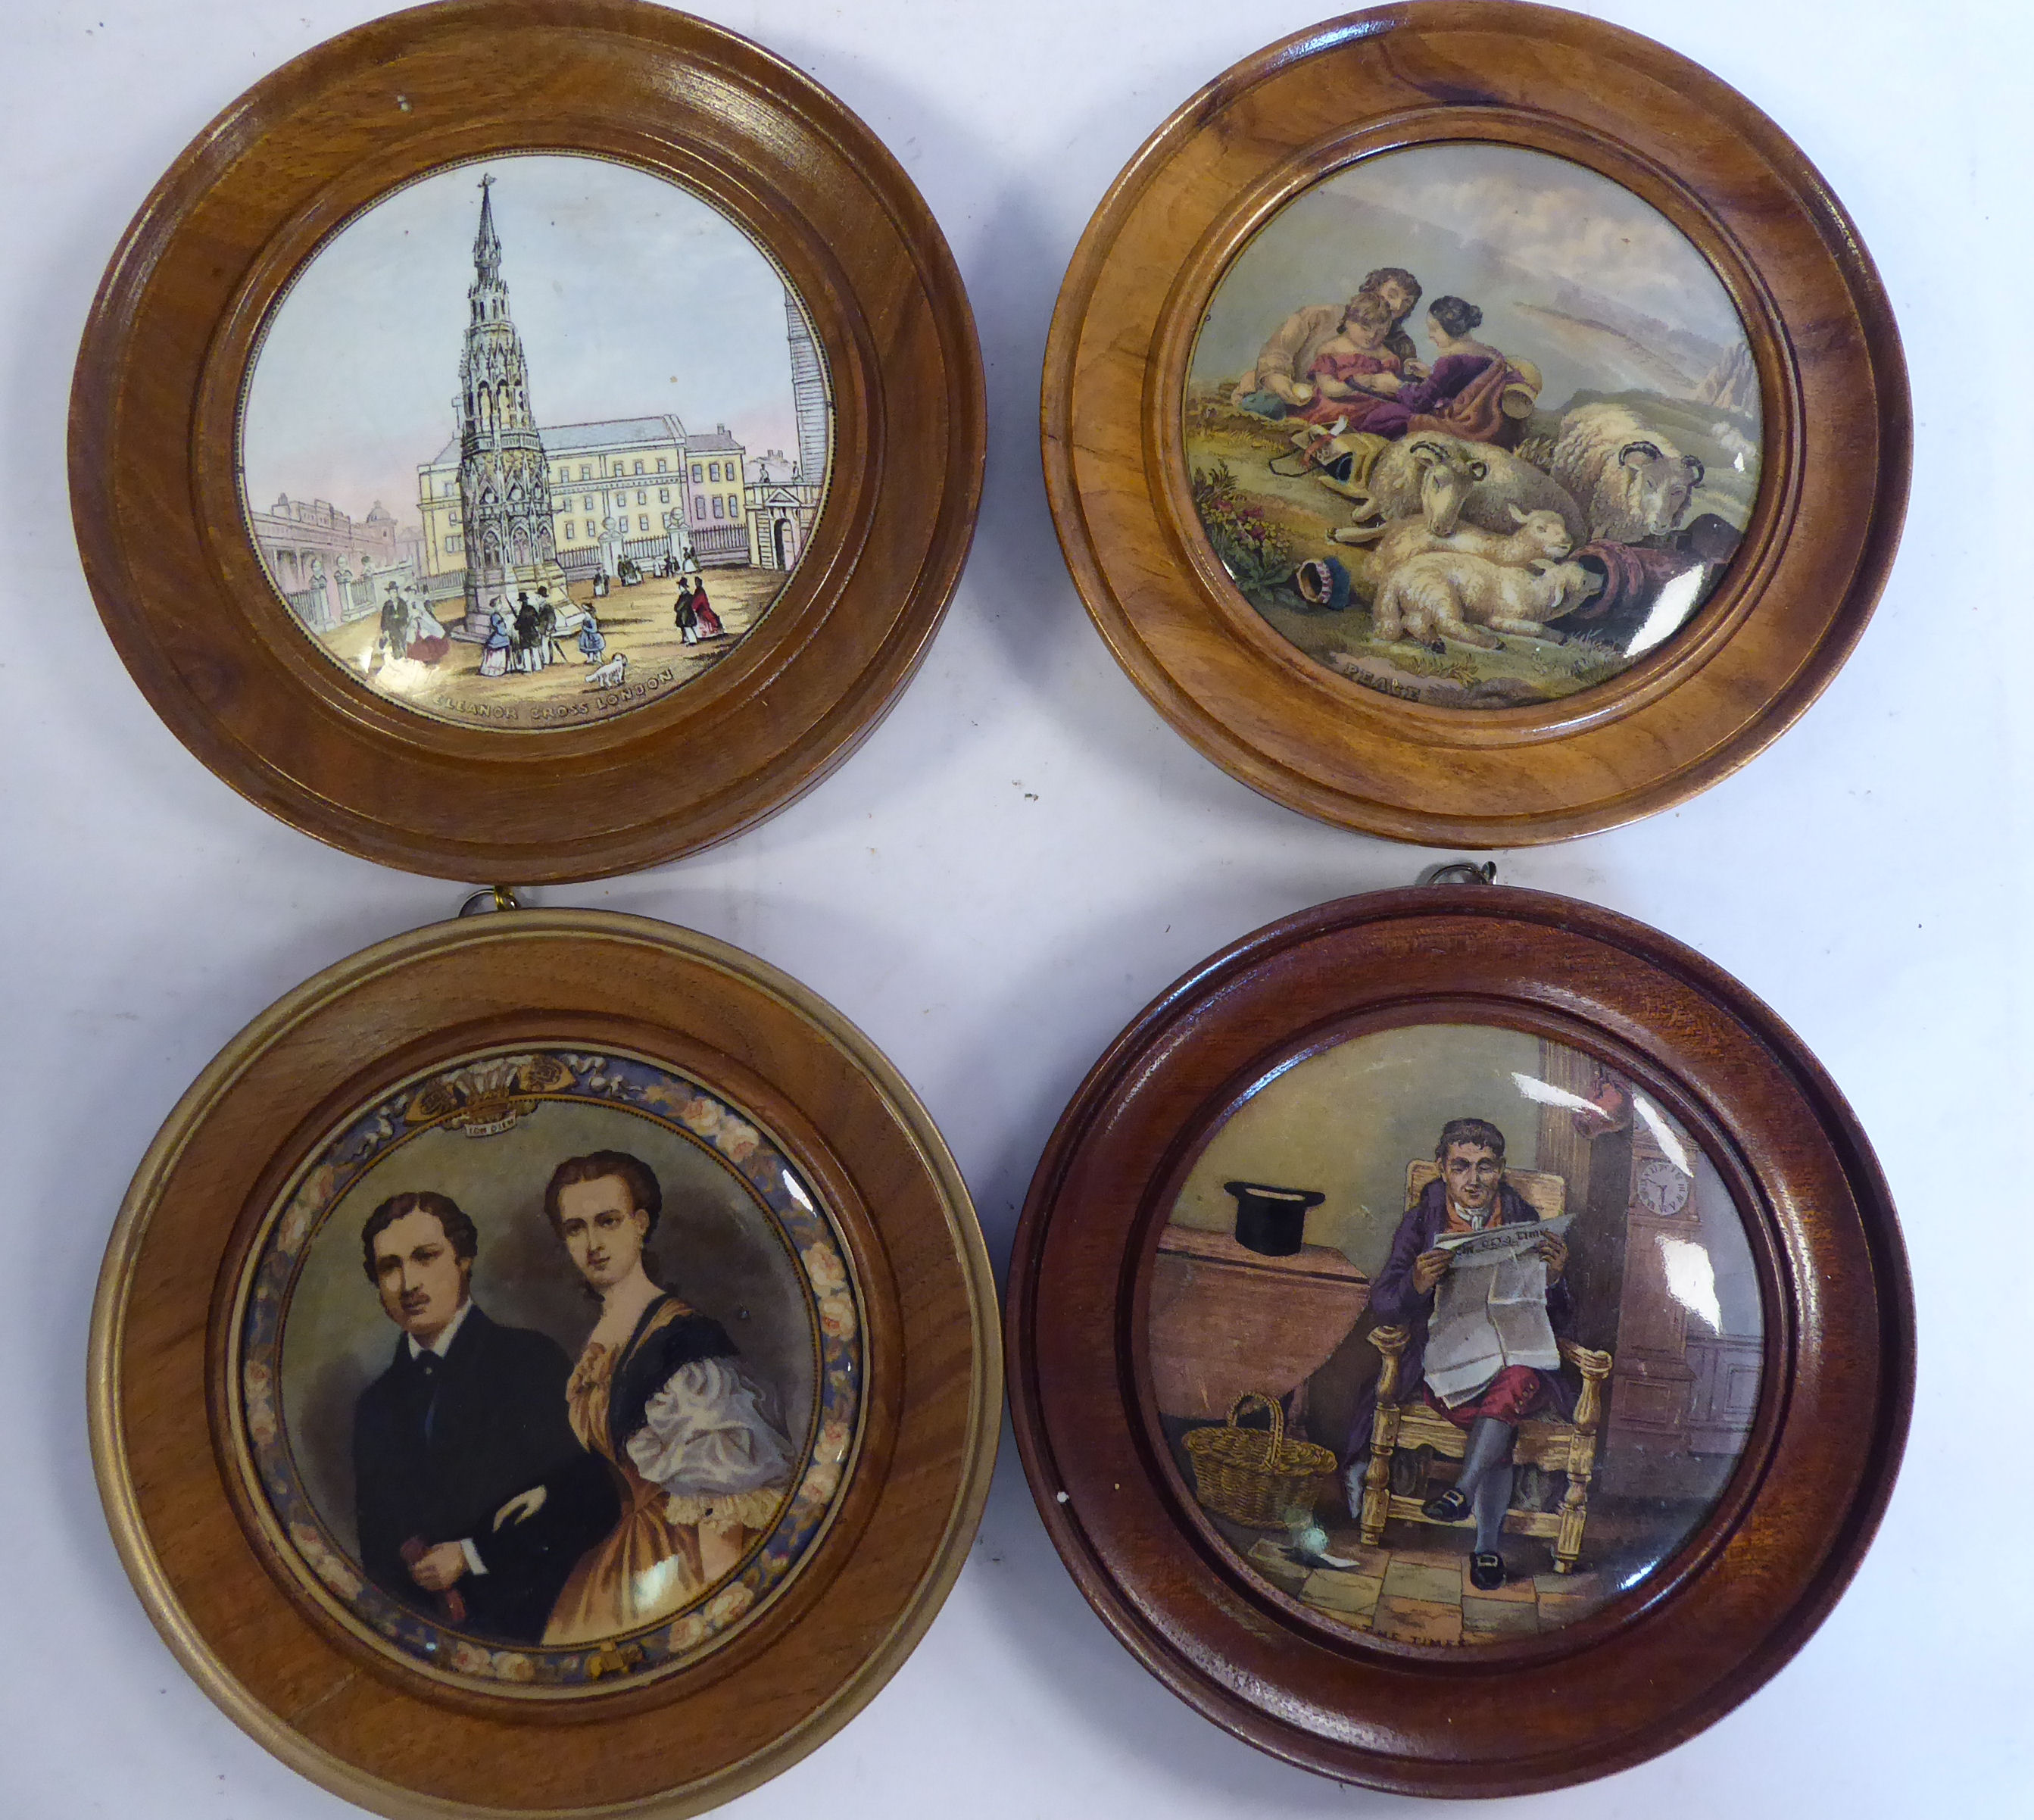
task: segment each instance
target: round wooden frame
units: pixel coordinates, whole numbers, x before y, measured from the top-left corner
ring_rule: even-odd
[[[1095,212],[1064,280],[1048,343],[1042,403],[1043,456],[1053,516],[1081,595],[1116,659],[1165,717],[1207,757],[1275,801],[1338,825],[1424,844],[1478,846],[1538,843],[1598,831],[1678,803],[1751,758],[1810,706],[1860,636],[1891,565],[1905,510],[1912,445],[1905,366],[1890,306],[1868,254],[1818,173],[1774,123],[1716,77],[1657,43],[1589,17],[1509,0],[1411,0],[1338,20],[1271,47],[1225,73],[1176,112],[1135,156]],[[1766,403],[1766,477],[1743,546],[1713,594],[1682,630],[1612,681],[1540,706],[1466,711],[1387,700],[1305,657],[1246,606],[1206,540],[1191,501],[1180,404],[1193,342],[1217,283],[1254,232],[1299,191],[1361,156],[1409,145],[1462,140],[1507,142],[1577,161],[1637,193],[1681,231],[1711,263],[1744,319]]]
[[[858,1713],[915,1646],[958,1575],[981,1513],[993,1462],[1002,1383],[993,1279],[964,1184],[923,1106],[864,1035],[788,978],[719,941],[644,919],[595,911],[517,911],[433,926],[372,947],[295,989],[234,1039],[186,1094],[144,1158],[114,1226],[93,1313],[88,1387],[93,1458],[115,1544],[153,1622],[203,1689],[262,1745],[322,1786],[386,1816],[679,1815],[722,1803],[798,1760]],[[342,1113],[422,1068],[490,1045],[606,1044],[677,1068],[755,1113],[827,1199],[849,1248],[866,1339],[860,1450],[835,1515],[782,1595],[724,1646],[664,1680],[553,1703],[445,1687],[354,1638],[268,1555],[261,1526],[246,1516],[225,1371],[239,1265],[278,1189]]]
[[[176,161],[132,223],[103,280],[83,340],[72,396],[69,460],[74,520],[90,586],[122,659],[156,710],[193,753],[243,795],[302,830],[365,858],[435,875],[513,882],[594,877],[666,861],[741,831],[812,787],[873,729],[917,670],[959,577],[979,503],[986,412],[974,323],[948,248],[908,176],[858,119],[805,75],[743,38],[643,0],[594,0],[564,9],[516,0],[446,0],[351,30],[270,75],[220,116]],[[592,725],[520,734],[440,723],[373,692],[313,649],[280,606],[243,525],[236,448],[241,386],[270,306],[328,235],[376,197],[428,169],[527,149],[599,153],[677,181],[717,207],[770,253],[803,298],[832,378],[835,447],[826,503],[794,576],[766,616],[719,666],[660,700]]]
[[[1833,1084],[1773,1013],[1713,965],[1657,932],[1570,899],[1470,885],[1383,892],[1324,905],[1261,929],[1195,969],[1143,1011],[1095,1066],[1057,1126],[1036,1174],[1016,1235],[1006,1312],[1015,1439],[1048,1532],[1088,1600],[1139,1661],[1210,1719],[1272,1754],[1340,1780],[1425,1796],[1507,1796],[1565,1785],[1640,1762],[1690,1736],[1758,1689],[1808,1638],[1855,1571],[1891,1492],[1906,1433],[1915,1371],[1911,1289],[1893,1209],[1870,1147]],[[1566,1630],[1449,1657],[1325,1624],[1239,1567],[1199,1519],[1157,1428],[1146,1341],[1150,1260],[1184,1176],[1207,1136],[1274,1068],[1365,1029],[1439,1021],[1496,1023],[1549,1036],[1629,1073],[1698,1135],[1745,1212],[1767,1314],[1760,1405],[1745,1455],[1719,1503],[1682,1549],[1634,1590]]]

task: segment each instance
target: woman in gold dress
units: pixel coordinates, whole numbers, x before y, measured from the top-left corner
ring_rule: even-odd
[[[546,1190],[546,1212],[574,1263],[602,1303],[602,1314],[580,1354],[566,1390],[570,1421],[583,1445],[606,1461],[616,1477],[623,1511],[616,1529],[577,1562],[555,1604],[542,1641],[550,1646],[597,1642],[645,1627],[674,1614],[733,1570],[758,1536],[774,1524],[795,1469],[771,1392],[745,1370],[722,1327],[656,1285],[644,1266],[644,1250],[662,1212],[662,1191],[653,1171],[629,1154],[604,1150],[560,1164]]]

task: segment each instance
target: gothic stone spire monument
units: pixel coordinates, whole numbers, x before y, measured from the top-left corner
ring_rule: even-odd
[[[565,578],[555,558],[547,462],[531,401],[525,354],[509,312],[508,290],[501,274],[501,248],[491,211],[491,174],[481,178],[482,204],[474,250],[475,276],[468,293],[471,314],[460,366],[460,392],[455,403],[460,427],[459,482],[465,563],[466,634],[484,638],[494,597],[502,595],[512,610],[516,593],[546,583],[562,605]]]

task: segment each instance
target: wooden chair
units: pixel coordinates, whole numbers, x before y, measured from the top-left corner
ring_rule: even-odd
[[[1574,1572],[1580,1557],[1603,1405],[1603,1386],[1613,1368],[1612,1354],[1559,1340],[1561,1356],[1580,1372],[1583,1382],[1573,1420],[1530,1418],[1518,1425],[1513,1463],[1563,1474],[1567,1484],[1558,1509],[1550,1511],[1514,1507],[1507,1513],[1506,1530],[1552,1540],[1556,1572]],[[1427,1448],[1437,1458],[1459,1461],[1465,1453],[1466,1432],[1427,1406],[1418,1385],[1402,1383],[1402,1360],[1411,1334],[1405,1327],[1379,1327],[1368,1338],[1382,1357],[1359,1522],[1360,1538],[1366,1546],[1379,1546],[1388,1519],[1437,1522],[1424,1514],[1425,1473],[1409,1495],[1391,1490],[1392,1465],[1397,1450]],[[1563,1210],[1566,1183],[1559,1175],[1508,1169],[1505,1178],[1543,1220],[1557,1217]],[[1432,1161],[1415,1160],[1408,1169],[1406,1205],[1409,1209],[1439,1172]]]

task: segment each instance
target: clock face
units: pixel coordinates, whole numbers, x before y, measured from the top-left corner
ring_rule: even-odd
[[[1669,1161],[1657,1158],[1643,1164],[1638,1173],[1636,1185],[1638,1199],[1649,1211],[1670,1216],[1682,1213],[1689,1199],[1690,1176]]]

